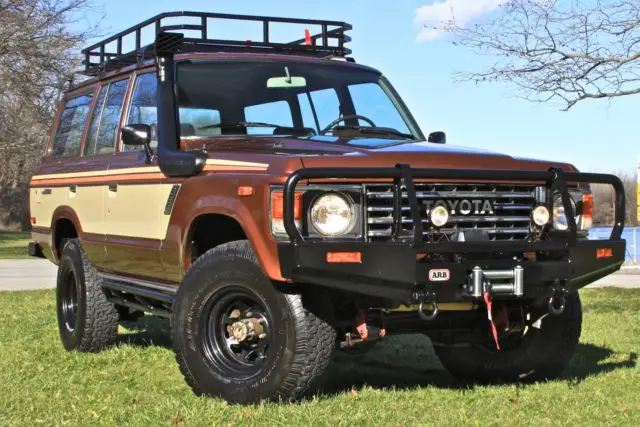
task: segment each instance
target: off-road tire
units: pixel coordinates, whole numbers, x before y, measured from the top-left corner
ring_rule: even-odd
[[[69,239],[64,243],[58,270],[56,300],[59,331],[61,340],[65,349],[69,351],[95,352],[112,345],[117,341],[118,319],[118,314],[113,303],[108,301],[104,292],[101,287],[101,282],[95,269],[88,259],[78,239]],[[75,289],[76,312],[73,321],[73,327],[69,328],[71,321],[63,307],[71,287]]]
[[[567,296],[565,311],[560,315],[544,313],[545,309],[541,306],[535,314],[538,318],[542,317],[540,328],[530,327],[519,346],[503,351],[497,351],[477,344],[461,345],[440,345],[434,341],[434,349],[442,364],[453,376],[462,381],[487,383],[500,382],[529,382],[556,378],[560,376],[569,362],[577,346],[581,332],[582,316],[581,302],[578,293]]]
[[[295,401],[316,390],[333,354],[336,340],[336,332],[329,324],[306,309],[299,294],[287,294],[277,290],[261,269],[251,244],[243,240],[224,244],[210,250],[197,259],[187,273],[178,291],[173,308],[171,334],[177,361],[187,383],[197,395],[216,396],[234,403],[250,403],[267,400]],[[224,369],[218,369],[206,352],[203,341],[211,328],[201,323],[212,311],[206,307],[221,300],[229,289],[238,289],[252,293],[270,312],[277,316],[274,326],[269,332],[275,341],[270,346],[260,372],[253,374],[226,375]]]

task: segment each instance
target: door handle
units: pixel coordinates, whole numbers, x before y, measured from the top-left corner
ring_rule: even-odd
[[[77,185],[73,184],[69,186],[69,191],[73,193],[76,193],[77,189]]]
[[[52,193],[52,189],[50,188],[46,188],[42,190],[42,195],[51,195]]]
[[[117,192],[118,190],[118,184],[109,184],[108,187],[109,191],[112,192]]]

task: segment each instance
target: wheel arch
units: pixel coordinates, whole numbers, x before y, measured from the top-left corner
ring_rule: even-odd
[[[220,240],[216,246],[230,241],[246,239],[250,242],[256,253],[259,262],[266,275],[275,280],[285,280],[281,278],[279,263],[277,258],[275,242],[267,237],[268,230],[264,230],[259,221],[262,217],[256,219],[247,206],[235,198],[225,198],[219,201],[217,196],[215,200],[201,200],[196,204],[202,207],[195,210],[183,232],[182,259],[184,273],[189,269],[193,260],[191,252],[191,243],[193,235],[198,232],[196,225],[205,218],[213,218],[227,224],[231,223],[237,227],[236,231],[242,230],[242,234],[231,234],[231,239],[224,241]]]
[[[75,211],[70,206],[61,206],[56,209],[52,215],[51,228],[51,237],[52,249],[56,262],[59,262],[61,253],[63,240],[69,238],[79,238],[82,234],[82,228],[78,217]]]

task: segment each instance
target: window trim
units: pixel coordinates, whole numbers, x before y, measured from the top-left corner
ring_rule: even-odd
[[[66,94],[58,104],[58,106],[53,125],[50,132],[50,139],[45,156],[47,159],[56,161],[77,159],[83,156],[84,143],[90,116],[92,112],[95,101],[95,85],[84,90]],[[91,96],[92,98],[82,131],[80,145],[78,154],[72,156],[52,157],[52,150],[55,143],[55,137],[60,126],[62,115],[65,109],[66,104],[71,100],[83,96]]]

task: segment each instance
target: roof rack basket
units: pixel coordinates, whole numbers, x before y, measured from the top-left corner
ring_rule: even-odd
[[[237,15],[181,11],[160,14],[82,50],[85,68],[84,74],[92,76],[154,58],[155,40],[143,45],[143,34],[153,30],[155,35],[164,32],[177,32],[185,34],[184,43],[181,52],[243,52],[303,55],[319,57],[344,57],[352,52],[344,46],[352,40],[345,33],[353,28],[345,22],[287,18]],[[208,38],[211,20],[224,20],[257,22],[262,23],[262,33],[261,40],[229,40]],[[313,35],[306,30],[303,38],[284,43],[270,42],[270,32],[272,23],[306,25],[320,27],[321,31]],[[188,37],[195,34],[200,37]],[[162,22],[171,19],[170,23]]]

